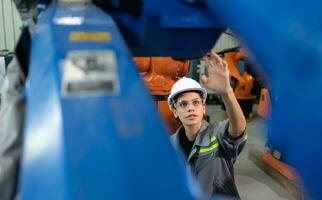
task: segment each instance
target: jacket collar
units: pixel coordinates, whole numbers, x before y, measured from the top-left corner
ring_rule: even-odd
[[[203,119],[201,126],[201,127],[198,133],[195,141],[194,144],[195,145],[204,147],[209,146],[210,138],[209,134],[205,131],[209,125],[209,123],[204,120]]]
[[[205,131],[209,125],[209,123],[207,121],[203,120],[201,124],[201,127],[197,134],[197,136],[195,140],[194,145],[195,147],[195,145],[204,147],[209,146],[210,139],[210,135],[205,132],[207,131]],[[179,135],[181,134],[185,134],[184,127],[181,125],[177,130],[174,135],[175,139],[174,139],[177,144],[179,144]]]

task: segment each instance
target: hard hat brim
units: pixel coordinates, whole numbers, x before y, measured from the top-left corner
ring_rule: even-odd
[[[207,98],[207,93],[206,89],[202,88],[186,88],[186,89],[178,91],[178,92],[171,94],[170,95],[168,98],[168,102],[169,104],[173,103],[171,102],[177,95],[188,92],[201,92],[204,100],[205,99]]]

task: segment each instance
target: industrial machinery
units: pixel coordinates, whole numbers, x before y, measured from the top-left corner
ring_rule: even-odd
[[[138,19],[132,15],[125,16],[127,20],[122,21],[124,16],[119,16],[122,12],[109,15],[91,3],[69,2],[52,3],[39,17],[36,32],[32,39],[30,65],[26,90],[27,106],[24,138],[23,160],[21,166],[20,187],[22,199],[183,199],[195,199],[203,196],[190,174],[185,169],[185,165],[170,143],[168,131],[161,119],[143,82],[125,42],[118,28],[127,28],[121,24],[130,21],[144,30],[144,34],[138,31],[124,38],[138,37],[139,42],[134,38],[130,46],[136,56],[159,54],[178,56],[201,56],[200,48],[207,52],[221,32],[215,24],[208,21],[205,25],[192,23],[190,28],[181,28],[182,23],[174,23],[172,13],[164,13],[160,5],[147,0],[141,12],[143,19]],[[157,69],[163,77],[172,77],[160,83],[165,84],[168,91],[174,76],[179,76],[187,67],[183,66],[175,70],[176,74],[169,75],[163,68]],[[201,15],[202,10],[177,2],[177,6],[188,7],[186,12],[198,14],[200,19],[207,19]],[[173,41],[190,41],[179,48],[169,44]],[[158,89],[161,76],[156,76],[156,81],[150,81],[151,85]],[[154,23],[156,17],[163,20],[161,24]],[[204,39],[196,39],[202,34]],[[158,38],[154,33],[159,33]]]
[[[117,0],[101,0],[96,4],[103,7],[105,13],[91,3],[63,3],[53,3],[43,12],[38,21],[37,30],[32,39],[32,45],[28,81],[26,88],[27,110],[24,132],[24,144],[20,183],[21,199],[187,199],[202,198],[202,195],[169,142],[167,129],[163,125],[132,61],[132,56],[168,56],[184,58],[201,56],[211,48],[224,28],[228,27],[239,35],[253,54],[253,58],[266,70],[279,101],[273,107],[273,115],[270,124],[273,143],[283,143],[283,151],[288,152],[289,162],[298,169],[309,192],[312,199],[322,199],[321,184],[322,146],[319,139],[322,114],[319,109],[322,96],[319,92],[322,88],[321,29],[320,23],[322,2],[318,0],[298,1],[289,0],[279,1],[275,0],[260,2],[253,0],[243,1],[193,0],[139,0],[135,1]],[[303,115],[311,117],[303,119]]]
[[[271,135],[268,130],[266,146],[268,147],[268,150],[262,153],[260,152],[252,151],[251,156],[255,164],[256,164],[266,172],[273,178],[277,180],[285,189],[297,199],[303,199],[307,198],[305,188],[303,187],[303,183],[295,168],[286,163],[285,156],[279,151],[279,147],[274,146],[270,141]],[[258,116],[260,116],[266,120],[271,120],[272,103],[270,95],[268,88],[262,88],[259,101],[257,112]],[[288,156],[286,152],[286,157]]]
[[[158,109],[166,123],[169,127],[171,132],[174,133],[181,123],[175,118],[170,110],[167,102],[167,98],[170,93],[171,88],[175,81],[184,76],[188,71],[190,62],[187,60],[180,60],[169,57],[134,57],[134,62],[137,66],[145,83],[154,99],[155,102]]]
[[[262,88],[261,91],[258,107],[257,114],[265,119],[270,119],[271,117],[271,109],[272,111],[271,98],[269,92],[270,91],[266,88]]]

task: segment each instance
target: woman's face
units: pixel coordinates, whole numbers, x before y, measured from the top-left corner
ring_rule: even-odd
[[[175,108],[173,112],[176,118],[178,117],[184,126],[193,126],[200,125],[202,120],[205,113],[205,106],[201,97],[199,93],[195,92],[187,92],[180,94],[175,104]]]

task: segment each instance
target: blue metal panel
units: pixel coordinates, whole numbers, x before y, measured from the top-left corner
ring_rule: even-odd
[[[193,199],[200,195],[198,188],[186,172],[185,165],[171,146],[167,130],[163,125],[137,70],[132,62],[132,58],[112,19],[94,6],[65,6],[61,5],[50,7],[39,20],[37,30],[32,42],[31,63],[27,86],[27,110],[21,181],[21,198],[25,200],[85,199]],[[115,87],[102,92],[72,93],[64,92],[64,64],[71,52],[88,51],[93,52],[109,51],[115,55],[116,61]],[[70,33],[75,32],[101,32],[110,33],[111,41],[86,41],[86,38],[71,39]]]
[[[142,3],[142,7],[137,5],[138,9],[135,14],[123,11],[128,7],[134,3],[130,1],[107,0],[102,3],[103,8],[112,16],[130,49],[134,56],[170,56],[180,58],[193,58],[202,56],[212,48],[222,32],[225,28],[220,24],[218,19],[210,13],[208,8],[199,4],[200,0],[195,3],[188,3],[184,1],[168,0],[149,0],[135,1],[139,4]],[[42,2],[48,4],[48,0]]]
[[[110,197],[121,199],[150,197],[157,198],[192,198],[186,183],[187,179],[182,162],[178,162],[154,108],[131,61],[130,56],[111,19],[93,7],[87,7],[86,10],[60,8],[48,10],[41,20],[33,42],[31,70],[28,83],[28,97],[23,168],[21,189],[23,199],[90,199]],[[213,13],[199,11],[205,8],[169,0],[151,1],[146,0],[140,16],[111,12],[135,55],[187,57],[200,56],[210,48],[219,35],[220,25],[225,24],[240,35],[254,54],[257,61],[264,67],[272,82],[274,96],[278,96],[271,123],[273,142],[283,147],[282,151],[288,155],[289,162],[299,170],[313,199],[322,199],[320,188],[322,181],[319,168],[322,164],[322,147],[319,143],[319,126],[322,122],[322,113],[319,108],[322,96],[319,92],[322,86],[321,27],[320,23],[322,2],[317,0],[295,1],[290,0],[259,2],[254,0],[234,1],[204,0]],[[61,96],[61,61],[67,57],[67,52],[73,50],[87,50],[112,49],[116,57],[118,90],[85,96]],[[110,43],[92,42],[71,43],[67,39],[71,30],[110,32],[113,39]],[[80,25],[60,26],[51,21],[62,15],[75,16],[86,16]],[[186,17],[190,11],[193,18]],[[147,189],[140,186],[152,185]],[[155,178],[156,170],[160,175]],[[222,20],[220,24],[215,16]],[[212,18],[212,23],[206,19]]]
[[[148,0],[144,1],[141,15],[136,16],[115,11],[110,14],[114,18],[122,33],[134,56],[169,56],[182,58],[202,56],[212,48],[224,28],[214,16],[210,14],[208,8],[204,6],[190,5],[183,2],[171,0],[163,0],[153,1]]]
[[[223,23],[240,35],[254,55],[254,57],[266,71],[272,83],[272,87],[274,92],[273,96],[279,97],[273,106],[273,118],[270,123],[270,127],[272,135],[271,139],[275,146],[280,147],[283,154],[288,158],[287,162],[296,167],[304,179],[305,184],[311,195],[312,199],[322,199],[322,194],[321,190],[322,180],[321,168],[322,164],[322,146],[320,141],[321,135],[322,114],[321,109],[322,95],[321,91],[322,85],[322,29],[321,22],[322,16],[321,12],[322,4],[321,0],[298,1],[288,0],[280,1],[276,0],[270,1],[258,1],[254,0],[240,1],[234,1],[206,0],[208,5],[216,15],[220,17]]]

